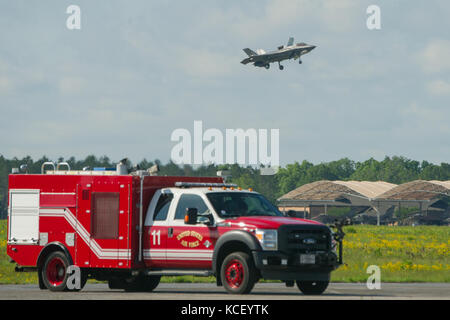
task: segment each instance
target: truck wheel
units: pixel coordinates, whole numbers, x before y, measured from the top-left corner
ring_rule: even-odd
[[[162,276],[146,276],[144,277],[143,286],[143,291],[150,292],[154,290],[159,284],[161,277]]]
[[[68,278],[67,269],[70,264],[68,259],[64,253],[60,251],[55,251],[48,255],[43,266],[41,273],[43,282],[46,287],[47,288],[52,291],[62,291],[66,290],[67,278]]]
[[[245,294],[250,293],[257,280],[257,273],[253,261],[249,255],[243,252],[237,252],[229,254],[222,263],[220,276],[223,284],[228,293],[235,294]]]
[[[109,289],[124,289],[125,287],[125,281],[123,279],[117,278],[112,278],[108,280],[108,285]]]
[[[160,281],[161,276],[145,276],[141,275],[136,277],[131,280],[125,280],[124,287],[125,291],[130,292],[150,292],[154,290],[158,285]]]
[[[323,293],[326,289],[328,287],[329,281],[297,281],[296,280],[297,286],[302,293],[306,295],[319,295]]]

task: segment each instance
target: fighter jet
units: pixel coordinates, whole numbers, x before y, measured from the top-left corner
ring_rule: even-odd
[[[248,48],[242,49],[249,57],[241,61],[242,65],[243,64],[253,63],[254,66],[259,67],[264,67],[268,70],[270,67],[270,63],[277,62],[280,70],[284,69],[283,65],[280,64],[281,61],[288,59],[299,59],[299,64],[303,63],[301,62],[301,56],[308,53],[313,50],[316,46],[303,43],[298,43],[294,45],[294,38],[290,37],[286,46],[282,45],[278,47],[276,51],[268,52],[266,54],[265,50],[259,49],[255,52]]]

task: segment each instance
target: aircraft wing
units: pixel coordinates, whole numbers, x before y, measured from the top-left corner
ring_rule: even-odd
[[[252,50],[248,48],[244,48],[243,51],[250,57],[257,55],[257,53],[256,53]]]
[[[246,58],[242,60],[241,63],[243,64],[247,64],[253,61],[252,60],[251,58]]]
[[[243,64],[245,64],[259,62],[271,62],[270,55],[265,54],[263,55],[258,55],[246,58],[240,62]]]
[[[243,50],[249,57],[242,60],[241,63],[244,64],[252,63],[257,62],[270,62],[270,58],[271,54],[268,54],[263,51],[265,53],[258,53],[248,48],[243,49]]]

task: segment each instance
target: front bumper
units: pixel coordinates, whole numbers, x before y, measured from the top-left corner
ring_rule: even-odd
[[[289,281],[287,280],[322,281],[329,281],[331,271],[335,270],[339,265],[337,255],[333,252],[323,252],[309,253],[315,255],[315,264],[304,264],[300,263],[300,253],[288,254],[278,251],[253,251],[253,256],[256,268],[260,269],[261,275],[264,279]]]

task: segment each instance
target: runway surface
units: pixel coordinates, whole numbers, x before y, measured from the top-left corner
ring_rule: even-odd
[[[413,299],[450,300],[450,283],[381,283],[381,290],[369,290],[365,284],[331,283],[325,293],[319,296],[305,296],[295,287],[287,287],[282,283],[258,283],[250,294],[241,296],[227,294],[223,287],[218,287],[214,284],[194,283],[161,283],[152,293],[132,293],[119,290],[110,290],[106,284],[87,284],[81,292],[51,292],[47,290],[40,290],[37,285],[0,285],[0,300],[122,300],[237,300],[326,300],[374,300],[387,299],[406,300]]]

